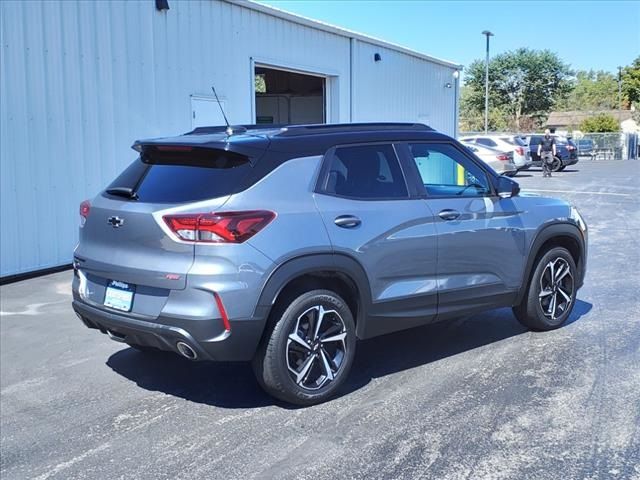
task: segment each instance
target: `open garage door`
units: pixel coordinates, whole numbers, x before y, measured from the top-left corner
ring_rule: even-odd
[[[255,96],[256,116],[255,120],[257,124],[303,124],[326,123],[326,77],[310,75],[270,68],[255,66]]]

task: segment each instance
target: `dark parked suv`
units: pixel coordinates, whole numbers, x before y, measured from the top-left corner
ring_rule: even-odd
[[[313,404],[331,397],[345,380],[353,362],[357,340],[498,307],[512,306],[517,319],[532,330],[547,330],[559,327],[569,316],[586,273],[587,227],[577,210],[561,200],[520,194],[518,184],[494,172],[456,141],[421,124],[350,124],[274,127],[200,128],[178,137],[138,141],[132,147],[141,155],[97,197],[80,205],[80,240],[74,255],[73,307],[85,325],[142,351],[167,350],[193,360],[252,361],[258,381],[271,395],[296,404]]]
[[[556,150],[557,154],[551,166],[551,170],[555,172],[564,170],[567,166],[575,164],[578,162],[578,152],[576,144],[571,140],[566,137],[556,135],[552,135],[556,141]],[[536,134],[528,137],[527,138],[531,154],[532,164],[538,167],[542,167],[541,159],[537,152],[540,143],[544,135],[540,134]]]

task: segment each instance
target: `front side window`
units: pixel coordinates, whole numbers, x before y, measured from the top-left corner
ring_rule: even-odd
[[[489,181],[485,172],[478,166],[451,145],[439,144],[413,143],[409,147],[428,195],[433,196],[485,196],[491,193]]]
[[[387,144],[371,145],[344,147],[338,147],[329,160],[329,167],[324,192],[345,197],[363,199],[383,199],[408,198],[408,192],[401,168],[392,145]]]

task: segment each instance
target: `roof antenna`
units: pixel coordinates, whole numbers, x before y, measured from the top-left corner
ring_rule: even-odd
[[[229,123],[219,99],[214,86],[212,84],[212,89],[215,97],[220,109],[226,125],[226,133],[229,137],[233,134],[233,130],[230,124]]]

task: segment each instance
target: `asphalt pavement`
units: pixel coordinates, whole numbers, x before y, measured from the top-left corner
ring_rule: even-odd
[[[1,305],[0,328],[0,476],[3,480],[32,478],[41,479],[173,478],[198,479],[415,479],[640,479],[640,187],[640,162],[582,162],[546,180],[538,169],[516,176],[523,189],[567,199],[578,207],[591,228],[587,279],[568,324],[547,334],[527,332],[506,308],[359,343],[353,372],[338,398],[313,408],[292,408],[274,401],[259,389],[248,365],[193,363],[172,354],[144,355],[83,326],[70,309],[70,271],[0,286]]]

